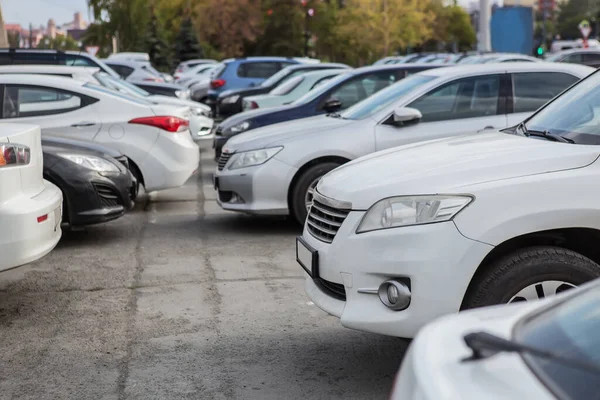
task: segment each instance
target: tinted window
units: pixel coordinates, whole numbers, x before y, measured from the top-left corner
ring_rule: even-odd
[[[411,107],[418,109],[423,115],[422,122],[428,122],[496,115],[498,110],[499,91],[500,79],[499,75],[488,75],[461,79],[448,83],[429,92],[409,105]]]
[[[571,63],[576,63],[578,64],[583,62],[583,58],[581,53],[574,53],[576,54],[571,54],[567,56],[563,59],[561,60],[562,62]]]
[[[595,62],[600,61],[600,53],[585,53],[583,56],[584,63],[585,62]]]
[[[594,287],[527,320],[517,326],[516,337],[518,341],[533,347],[600,368],[600,337],[597,333],[600,329],[600,289]],[[587,371],[581,368],[575,368],[564,362],[524,354],[523,357],[536,376],[548,386],[561,394],[558,398],[571,399],[597,399],[600,388],[600,383],[597,372]]]
[[[396,77],[394,71],[386,72],[380,72],[367,75],[356,78],[344,83],[330,93],[330,97],[336,98],[342,102],[342,109],[350,107],[386,87],[390,85],[396,81]]]
[[[279,69],[279,64],[274,62],[245,62],[238,66],[237,74],[239,77],[254,78],[267,78],[271,76],[276,73]]]
[[[513,74],[513,105],[515,113],[535,111],[548,101],[579,80],[579,79],[571,75],[565,73],[545,72],[537,72],[533,73],[517,73]]]
[[[3,118],[14,118],[31,117],[49,115],[64,113],[78,109],[84,105],[83,98],[73,93],[52,88],[29,86],[21,86],[11,85],[6,87],[4,95],[3,110]]]
[[[289,93],[297,87],[304,80],[304,76],[297,76],[293,78],[288,80],[284,83],[281,84],[271,91],[270,94],[275,95],[285,95]]]
[[[109,66],[123,78],[125,79],[126,78],[133,73],[134,69],[129,67],[120,65],[112,64],[108,64]]]

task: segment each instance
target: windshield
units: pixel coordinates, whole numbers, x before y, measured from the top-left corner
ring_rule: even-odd
[[[281,95],[285,95],[289,93],[293,90],[304,80],[304,76],[300,75],[292,78],[271,90],[269,94],[274,95],[280,96]]]
[[[516,338],[519,342],[569,358],[595,365],[600,367],[600,307],[600,288],[596,285],[588,290],[537,315],[519,324],[515,332]],[[537,357],[525,354],[524,358],[528,365],[547,386],[562,394],[561,398],[574,399],[597,399],[600,388],[600,379],[598,375],[588,371],[571,367],[560,361]],[[556,292],[560,291],[559,285]]]
[[[366,118],[374,114],[397,100],[415,88],[421,85],[437,78],[438,77],[425,75],[412,75],[382,90],[351,107],[341,113],[343,118],[356,120]]]
[[[91,83],[87,83],[83,86],[89,89],[104,93],[104,94],[112,96],[138,104],[150,106],[154,104],[141,98],[127,94],[101,86]]]
[[[596,72],[580,81],[566,91],[561,94],[553,101],[525,121],[526,129],[559,135],[569,139],[579,144],[600,144],[600,74]]]
[[[332,79],[325,84],[318,87],[308,92],[304,95],[291,104],[303,104],[308,103],[312,101],[321,95],[326,92],[331,88],[335,86],[349,78],[354,75],[348,73],[343,73],[336,77],[337,78]]]
[[[260,86],[265,87],[269,87],[275,85],[280,80],[285,77],[290,73],[290,71],[289,66],[288,68],[284,68],[279,71],[264,81],[262,82]]]
[[[544,60],[549,62],[553,62],[557,61],[563,57],[564,55],[564,53],[555,53],[557,54],[552,54],[547,56]]]

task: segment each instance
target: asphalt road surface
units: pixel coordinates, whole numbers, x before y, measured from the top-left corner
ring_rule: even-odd
[[[143,197],[132,212],[116,221],[77,232],[65,232],[57,248],[38,262],[0,274],[0,399],[386,399],[407,344],[399,339],[351,331],[340,326],[338,320],[324,313],[309,301],[304,292],[304,273],[294,260],[295,237],[301,230],[286,219],[254,217],[225,212],[217,206],[211,184],[214,165],[208,143],[201,151],[201,169],[184,187]]]

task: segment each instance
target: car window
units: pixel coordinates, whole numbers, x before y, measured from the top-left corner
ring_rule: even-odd
[[[421,121],[429,122],[496,115],[498,111],[500,79],[500,75],[485,75],[481,76],[460,79],[446,84],[431,91],[408,105],[419,110],[423,116]]]
[[[527,317],[517,325],[515,332],[515,339],[519,342],[567,358],[600,368],[600,340],[598,334],[600,327],[600,290],[597,286],[583,292],[536,315]],[[570,399],[597,399],[600,388],[597,372],[589,371],[582,368],[575,368],[564,362],[546,358],[542,358],[527,354],[523,354],[523,358],[528,366],[534,371],[535,376],[547,386],[563,394],[559,398]],[[566,290],[570,287],[564,284]],[[561,291],[559,285],[557,292]]]
[[[348,108],[390,85],[396,81],[396,77],[394,71],[384,71],[361,76],[351,80],[341,85],[332,91],[329,97],[336,98],[342,102],[342,109]]]
[[[331,75],[333,76],[329,76],[322,78],[313,84],[313,86],[309,89],[312,90],[318,87],[327,82],[336,76],[337,75]]]
[[[317,90],[311,91],[307,93],[292,103],[295,104],[301,104],[308,103],[313,101],[334,87],[347,80],[352,76],[350,72],[347,72],[339,75],[325,84],[320,86]]]
[[[214,79],[220,77],[221,75],[225,70],[228,64],[222,63],[218,63],[215,68],[212,72],[211,74],[211,78]]]
[[[8,85],[5,89],[3,101],[3,118],[17,118],[41,116],[65,113],[78,109],[84,104],[82,97],[73,93],[52,88],[30,86]]]
[[[269,87],[274,85],[281,81],[283,79],[292,74],[288,68],[285,68],[280,70],[276,73],[261,83],[261,86],[265,87]]]
[[[515,113],[535,111],[548,101],[579,80],[579,79],[569,74],[556,72],[534,72],[530,73],[516,73],[512,74],[513,84],[513,108]]]
[[[362,119],[370,116],[390,105],[417,87],[435,79],[435,76],[419,75],[412,75],[380,91],[372,96],[348,109],[342,113],[342,117],[348,119]]]
[[[300,85],[300,83],[306,78],[301,75],[288,80],[285,82],[279,85],[275,88],[268,94],[280,96],[281,95],[285,95],[289,93]]]
[[[584,55],[583,53],[583,58],[584,62],[596,61],[600,61],[600,53],[585,53]]]
[[[132,84],[125,80],[121,79],[115,78],[103,72],[97,72],[94,76],[103,86],[114,90],[118,90],[123,92],[140,96],[145,97],[149,96],[150,93],[142,89],[137,86]]]
[[[279,70],[279,63],[271,62],[246,62],[241,64],[240,64],[237,71],[237,75],[240,77],[253,78],[268,78],[274,74]]]
[[[81,56],[68,54],[64,56],[65,61],[64,64],[70,66],[75,66],[94,67],[98,67],[98,65],[87,58]]]
[[[576,63],[578,64],[583,62],[583,57],[581,53],[576,53],[566,56],[563,60],[562,58],[562,62],[571,63]]]
[[[134,68],[129,67],[121,65],[113,64],[107,64],[124,79],[131,75],[133,73],[134,69]]]

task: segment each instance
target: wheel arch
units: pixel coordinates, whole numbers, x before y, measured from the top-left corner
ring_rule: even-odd
[[[508,239],[493,248],[484,258],[474,273],[464,294],[461,304],[461,311],[465,306],[465,301],[468,297],[469,293],[473,290],[475,284],[483,274],[485,274],[495,261],[517,250],[535,246],[550,246],[559,247],[576,252],[590,259],[600,265],[600,235],[600,230],[591,228],[562,228],[560,229],[544,230],[525,234]]]
[[[330,162],[334,162],[344,164],[352,160],[345,157],[332,155],[318,157],[307,162],[298,169],[292,178],[289,185],[287,193],[287,197],[288,209],[292,211],[292,194],[295,187],[298,181],[304,172],[310,168],[316,165],[323,163]]]

